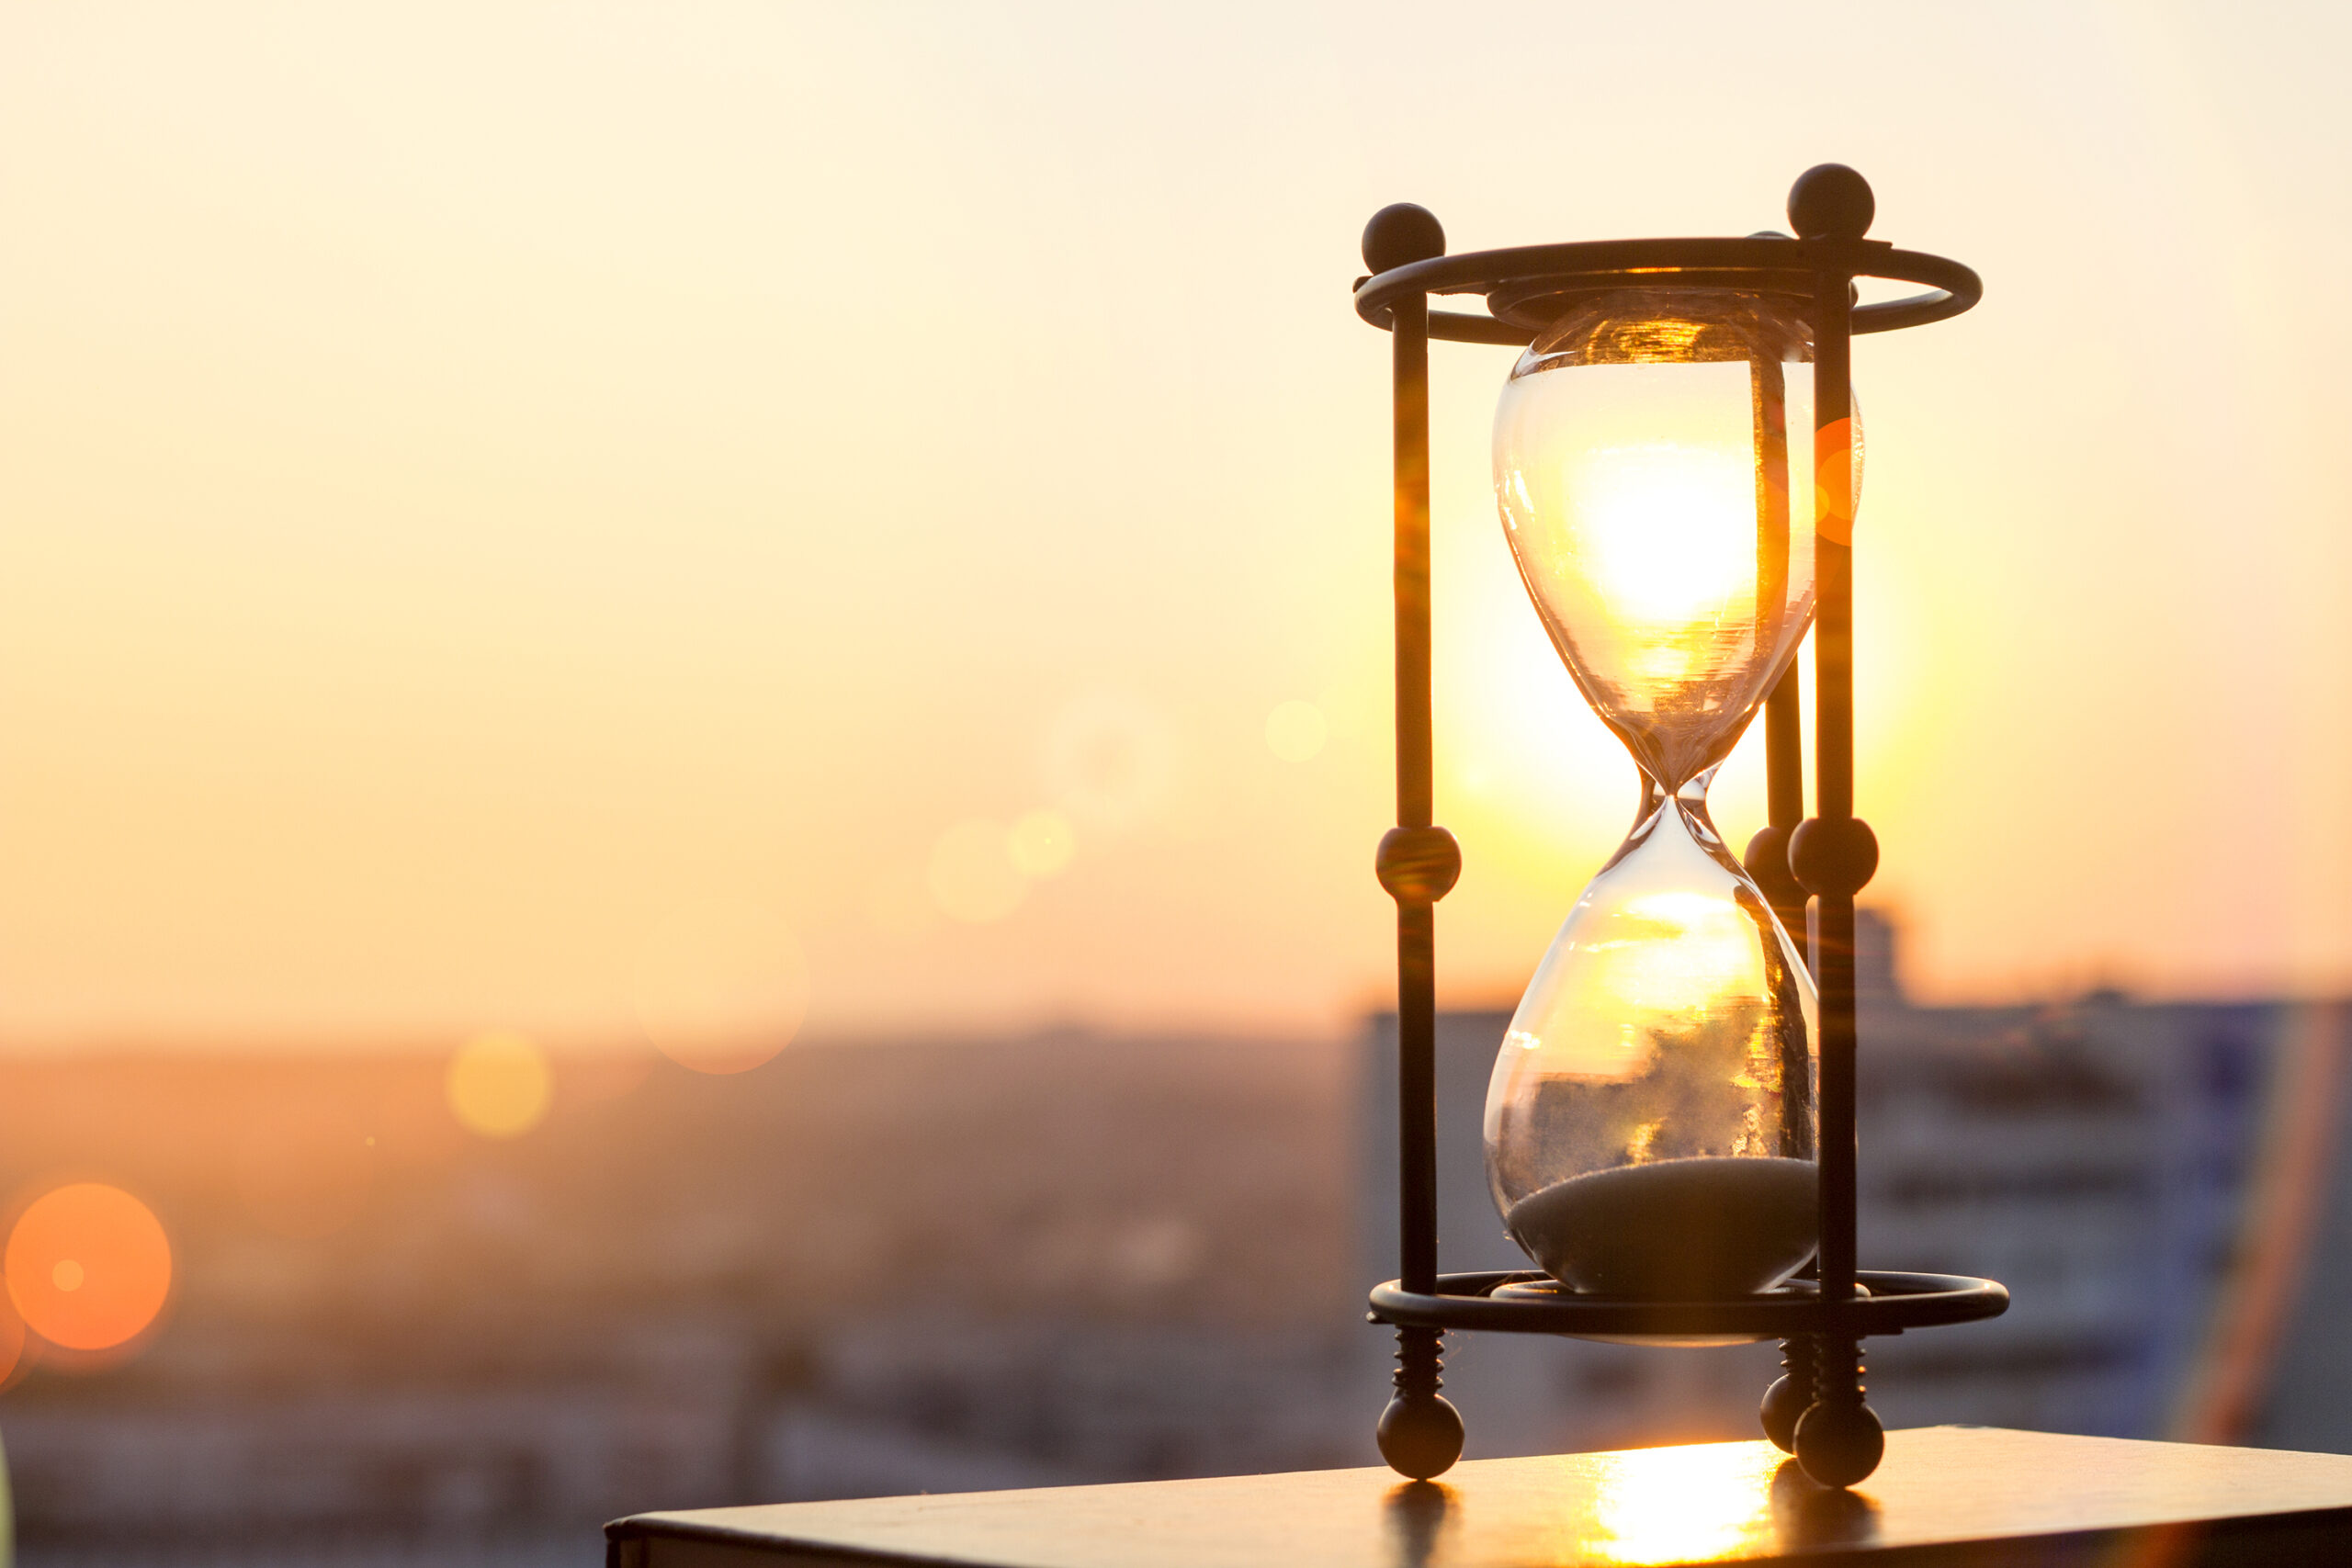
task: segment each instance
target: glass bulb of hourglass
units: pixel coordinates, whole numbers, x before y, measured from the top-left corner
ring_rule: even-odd
[[[1705,787],[1800,645],[1813,611],[1815,492],[1836,493],[1815,464],[1809,339],[1800,304],[1725,289],[1622,290],[1589,300],[1539,338],[1516,367],[1497,411],[1494,476],[1507,536],[1532,600],[1580,690],[1655,787],[1642,820],[1571,912],[1520,1004],[1495,1065],[1485,1124],[1489,1186],[1509,1234],[1547,1273],[1576,1290],[1652,1299],[1711,1298],[1770,1289],[1803,1266],[1815,1247],[1813,985],[1797,950],[1707,818]]]

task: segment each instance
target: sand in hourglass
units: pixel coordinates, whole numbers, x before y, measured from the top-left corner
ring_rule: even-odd
[[[1505,1221],[1508,1233],[1547,1273],[1576,1291],[1652,1300],[1700,1300],[1746,1295],[1772,1287],[1801,1267],[1815,1249],[1817,1218],[1816,1166],[1792,1158],[1707,1156],[1662,1160],[1588,1173],[1542,1188],[1513,1204]]]

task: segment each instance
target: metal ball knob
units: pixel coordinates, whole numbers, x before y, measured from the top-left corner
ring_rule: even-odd
[[[1855,170],[1840,164],[1823,164],[1807,170],[1792,184],[1786,212],[1798,236],[1807,239],[1859,239],[1867,232],[1875,215],[1875,200],[1868,182]]]
[[[1461,1416],[1446,1399],[1437,1393],[1415,1398],[1400,1393],[1391,1399],[1379,1420],[1375,1438],[1382,1456],[1393,1470],[1415,1481],[1427,1481],[1447,1471],[1460,1458],[1465,1433]]]
[[[1838,819],[1811,818],[1797,827],[1788,845],[1790,866],[1799,885],[1816,896],[1852,896],[1869,883],[1879,863],[1879,849],[1873,831],[1861,819],[1849,818]]]
[[[1767,824],[1751,838],[1741,860],[1744,867],[1768,898],[1778,904],[1785,895],[1799,891],[1789,860],[1790,829]]]
[[[1759,1420],[1766,1437],[1783,1452],[1793,1451],[1796,1427],[1815,1399],[1810,1377],[1801,1380],[1784,1374],[1769,1388],[1759,1406]]]
[[[1374,274],[1445,254],[1445,237],[1439,220],[1428,209],[1412,203],[1396,203],[1385,208],[1374,215],[1363,231],[1362,253],[1366,266]]]
[[[1383,886],[1399,904],[1435,904],[1457,884],[1463,864],[1457,841],[1443,828],[1394,828],[1383,836],[1375,858],[1375,872]]]
[[[1793,1437],[1793,1452],[1798,1463],[1812,1479],[1826,1486],[1847,1487],[1861,1481],[1875,1470],[1884,1451],[1883,1428],[1877,1416],[1864,1404],[1815,1404],[1798,1421]]]

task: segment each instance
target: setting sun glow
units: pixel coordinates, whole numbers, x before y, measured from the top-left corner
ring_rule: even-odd
[[[1629,901],[1611,932],[1595,944],[1601,963],[1597,979],[1604,993],[1634,1012],[1682,1008],[1702,1019],[1731,998],[1751,996],[1763,983],[1755,944],[1736,905],[1691,892],[1668,891],[1645,895]]]
[[[1390,824],[1389,341],[1348,308],[1364,220],[1391,200],[1425,201],[1459,250],[1778,226],[1789,172],[1835,155],[1889,192],[1884,232],[1977,266],[1993,302],[1916,350],[1894,334],[1857,343],[1854,371],[1879,435],[1857,555],[1858,803],[1888,851],[1872,894],[1905,909],[1909,976],[1927,998],[2021,996],[2103,963],[2164,994],[2331,993],[2352,980],[2352,628],[2340,312],[2311,312],[2290,262],[2345,247],[2338,49],[2280,50],[2218,7],[2020,6],[1971,33],[1890,13],[1838,95],[1790,94],[1821,66],[1804,29],[1702,4],[1672,71],[1589,72],[1574,94],[1498,92],[1477,71],[1386,46],[1409,7],[1348,28],[1283,7],[1248,50],[1214,8],[813,6],[17,6],[0,58],[7,286],[0,288],[0,514],[9,519],[0,681],[0,931],[13,958],[0,1020],[17,1038],[458,1038],[497,1019],[556,1049],[709,1037],[665,972],[649,1009],[631,987],[649,917],[678,901],[773,901],[805,957],[810,1035],[1085,1021],[1334,1032],[1355,1028],[1387,980],[1389,908],[1364,863]],[[1439,815],[1464,848],[1438,982],[1450,1005],[1512,992],[1633,809],[1633,779],[1544,644],[1496,525],[1488,442],[1512,348],[1443,342],[1430,354]],[[1725,364],[1722,420],[1603,432],[1611,463],[1674,468],[1652,522],[1600,546],[1627,615],[1738,619],[1747,589],[1707,542],[1756,491],[1713,455],[1747,440],[1746,366]],[[1520,5],[1495,25],[1532,59],[1654,60],[1647,15]],[[2161,756],[2084,831],[2048,793],[2130,756]],[[1794,406],[1791,516],[1843,515]],[[1740,752],[1716,817],[1736,846],[1759,823]],[[2151,232],[2124,288],[2065,265]],[[1005,837],[1039,808],[1067,819],[1078,857],[1048,885],[1057,840]],[[1631,656],[1653,677],[1691,656],[1681,644]],[[1181,276],[1184,329],[1154,295]]]
[[[1673,641],[1695,623],[1753,613],[1756,514],[1755,479],[1745,432],[1736,446],[1700,446],[1661,441],[1582,452],[1560,489],[1578,498],[1579,539],[1602,597],[1623,619],[1653,626],[1661,655],[1674,655]],[[1681,674],[1689,660],[1685,658],[1647,672],[1661,680]]]

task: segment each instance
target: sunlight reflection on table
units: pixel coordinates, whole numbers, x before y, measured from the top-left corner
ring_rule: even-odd
[[[1629,1564],[1690,1562],[1744,1555],[1772,1545],[1776,1539],[1771,1482],[1782,1456],[1756,1445],[1741,1444],[1632,1451],[1610,1456],[1600,1471],[1589,1517],[1562,1521],[1575,1535],[1560,1543],[1559,1557]]]
[[[1398,1568],[1437,1568],[1454,1560],[1507,1560],[1536,1564],[1667,1564],[1725,1561],[1773,1554],[1792,1547],[1868,1538],[1874,1510],[1865,1497],[1815,1487],[1767,1444],[1732,1443],[1648,1450],[1576,1457],[1581,1478],[1560,1477],[1555,1489],[1538,1482],[1542,1502],[1532,1508],[1497,1510],[1442,1484],[1402,1484],[1388,1495],[1389,1526]]]

